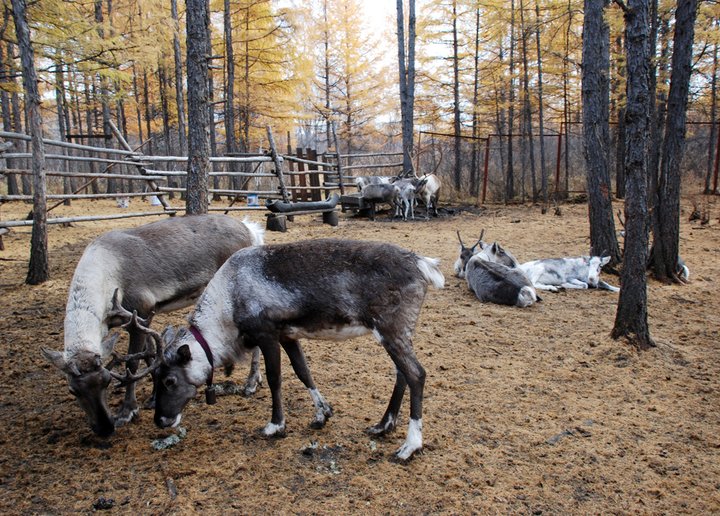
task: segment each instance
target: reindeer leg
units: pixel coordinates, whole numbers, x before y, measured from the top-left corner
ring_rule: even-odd
[[[285,420],[284,416],[281,389],[281,372],[280,347],[276,339],[268,336],[257,340],[255,345],[259,346],[264,358],[266,371],[267,382],[271,392],[272,404],[272,414],[270,422],[262,429],[262,434],[267,437],[281,437],[285,435]]]
[[[115,418],[115,426],[119,427],[123,426],[139,416],[139,411],[135,391],[135,381],[126,385],[125,397]],[[141,352],[146,344],[145,340],[146,334],[131,329],[128,331],[129,337],[128,355]],[[131,360],[126,363],[126,367],[134,374],[138,369],[138,360]]]
[[[333,414],[333,410],[316,387],[306,361],[304,353],[299,343],[299,341],[285,337],[281,337],[280,342],[288,356],[292,366],[296,375],[308,389],[312,398],[315,408],[315,416],[309,427],[315,429],[320,429],[324,427],[327,421]]]
[[[410,420],[405,443],[396,451],[396,456],[399,460],[406,461],[417,451],[422,448],[422,411],[423,393],[425,378],[425,371],[417,359],[409,339],[398,337],[392,340],[388,339],[383,336],[380,341],[397,367],[396,384],[386,413],[378,426],[382,425],[386,417],[395,424],[405,386],[409,386],[411,407],[410,412]],[[396,399],[397,393],[401,394]]]
[[[247,397],[250,396],[256,392],[258,387],[262,384],[262,376],[259,369],[260,348],[255,347],[252,352],[252,356],[250,370],[243,389],[243,395]]]
[[[381,436],[391,432],[395,429],[397,422],[398,415],[407,385],[405,377],[399,369],[396,369],[396,380],[387,409],[379,423],[366,429],[367,434],[374,436]]]
[[[561,284],[561,287],[568,289],[586,289],[588,288],[588,284],[579,280],[575,279],[572,279],[567,282]]]

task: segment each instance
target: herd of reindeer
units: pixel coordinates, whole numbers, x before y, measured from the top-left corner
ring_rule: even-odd
[[[66,375],[70,390],[85,413],[93,432],[105,438],[138,415],[135,382],[149,374],[153,379],[153,393],[145,406],[155,409],[154,422],[161,428],[178,427],[183,409],[204,384],[207,404],[215,403],[213,370],[223,365],[226,370],[249,355],[251,364],[243,392],[251,395],[261,381],[259,358],[262,353],[272,401],[271,419],[261,431],[266,437],[284,435],[286,425],[280,388],[282,347],[290,361],[294,371],[309,391],[315,410],[310,427],[322,428],[334,412],[315,384],[298,339],[343,340],[372,333],[390,356],[396,367],[395,384],[386,410],[379,422],[367,430],[374,437],[394,431],[405,391],[410,390],[410,418],[405,441],[394,455],[404,462],[422,448],[422,408],[425,371],[413,351],[412,337],[428,287],[443,288],[445,280],[437,259],[421,256],[391,243],[334,239],[306,240],[283,244],[264,244],[264,231],[258,223],[222,215],[194,215],[171,218],[129,229],[105,232],[87,246],[77,265],[70,286],[64,323],[64,352],[43,349],[43,355]],[[619,291],[599,279],[600,271],[609,258],[596,256],[537,260],[521,264],[497,242],[487,243],[480,238],[468,248],[458,234],[461,252],[453,268],[481,301],[526,307],[541,300],[536,290],[595,288]],[[184,308],[196,303],[185,328],[167,328],[161,334],[150,328],[154,314]],[[124,400],[113,416],[107,404],[108,388],[114,380],[125,386]],[[120,334],[109,330],[120,327],[130,335],[127,355],[114,350]]]

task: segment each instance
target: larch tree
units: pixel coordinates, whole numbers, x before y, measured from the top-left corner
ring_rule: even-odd
[[[38,81],[35,65],[34,51],[31,45],[30,29],[27,16],[27,8],[25,0],[12,0],[13,15],[16,35],[21,60],[27,118],[32,144],[32,153],[31,166],[33,181],[33,225],[31,239],[31,247],[28,274],[26,278],[26,283],[34,285],[42,283],[49,279],[48,239],[47,233],[45,155],[43,140],[43,122],[40,110],[41,102],[38,86]]]
[[[183,77],[183,68],[181,48],[179,19],[177,5],[177,0],[171,0],[171,16],[173,20],[173,43],[174,73],[175,91],[177,114],[179,146],[180,155],[184,156],[187,151],[187,142],[185,112],[185,103],[183,87],[184,80]]]
[[[210,165],[209,119],[208,98],[208,69],[211,52],[208,30],[210,18],[208,0],[187,0],[186,26],[187,36],[188,123],[189,127],[188,149],[186,214],[201,214],[208,212],[208,181]]]
[[[645,350],[654,346],[648,326],[646,267],[648,252],[647,176],[648,172],[647,155],[650,105],[649,84],[650,57],[648,44],[650,28],[648,0],[630,0],[626,5],[620,0],[615,0],[624,7],[625,25],[625,45],[627,76],[626,97],[626,145],[625,168],[626,181],[625,218],[625,246],[619,298],[614,326],[610,336],[615,339],[623,337],[638,349]]]
[[[415,0],[408,0],[407,51],[406,56],[405,37],[405,20],[403,6],[403,0],[397,0],[397,29],[399,84],[400,94],[403,164],[403,172],[407,174],[414,170],[412,161],[414,141],[414,111],[415,89],[415,58],[416,24]]]
[[[585,0],[583,35],[582,90],[584,152],[587,177],[588,204],[590,231],[591,254],[609,254],[612,264],[620,263],[621,258],[615,230],[612,202],[612,193],[609,164],[609,71],[610,67],[609,48],[610,37],[609,27],[604,18],[604,10],[610,0]]]
[[[675,16],[675,27],[672,58],[672,71],[665,124],[657,194],[656,215],[656,222],[653,226],[653,244],[651,256],[651,264],[655,277],[660,280],[680,282],[678,275],[681,165],[684,154],[688,96],[692,66],[692,53],[694,38],[694,29],[697,12],[697,0],[678,0]]]

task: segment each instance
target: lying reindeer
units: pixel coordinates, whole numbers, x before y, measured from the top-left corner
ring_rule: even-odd
[[[532,284],[522,271],[509,265],[514,261],[514,257],[507,252],[496,242],[491,245],[484,243],[481,235],[476,244],[469,248],[464,245],[458,231],[458,238],[460,242],[460,256],[455,264],[456,275],[465,278],[469,287],[480,301],[522,307],[527,307],[541,300],[537,294]],[[478,253],[474,252],[479,244],[482,248]]]
[[[536,260],[520,264],[518,266],[527,276],[537,289],[557,292],[559,288],[576,289],[596,288],[619,293],[619,288],[613,286],[600,279],[601,268],[610,261],[610,257],[590,256],[575,257],[556,258]]]
[[[70,286],[64,325],[65,352],[42,349],[46,358],[68,376],[70,392],[75,396],[86,415],[93,431],[102,438],[111,435],[115,429],[133,419],[138,412],[134,381],[143,375],[136,375],[139,356],[146,350],[146,333],[143,329],[155,312],[166,312],[192,305],[220,266],[239,248],[263,244],[263,231],[257,224],[220,215],[195,215],[168,219],[134,228],[104,233],[88,245],[77,266]],[[121,376],[102,365],[111,354],[120,334],[108,335],[109,328],[124,326],[129,334],[129,345],[126,376]],[[107,389],[113,377],[127,384],[124,400],[116,417],[112,416],[107,405]],[[250,392],[256,387],[259,377],[256,362],[245,387]],[[140,316],[140,324],[133,320],[133,311]]]
[[[197,386],[212,384],[213,365],[237,362],[250,348],[259,347],[265,359],[267,382],[272,394],[272,418],[262,431],[265,436],[281,435],[286,431],[281,392],[280,347],[285,350],[296,374],[310,392],[315,408],[312,428],[321,428],[332,415],[332,409],[315,386],[298,339],[303,337],[327,340],[344,340],[372,332],[391,357],[396,367],[396,381],[386,412],[378,424],[367,430],[372,435],[383,435],[394,430],[405,389],[409,385],[411,401],[410,420],[406,440],[395,455],[404,461],[422,447],[422,407],[425,372],[415,355],[411,339],[429,283],[440,289],[445,284],[438,260],[422,257],[391,244],[385,243],[325,239],[243,249],[234,254],[211,280],[191,316],[189,330],[182,329],[166,340],[164,363],[158,368],[155,422],[161,428],[179,425],[183,408],[197,394]]]

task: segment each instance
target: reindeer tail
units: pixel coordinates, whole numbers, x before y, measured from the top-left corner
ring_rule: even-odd
[[[444,287],[445,279],[439,268],[440,263],[439,259],[424,257],[418,257],[416,264],[427,282],[432,284],[434,287],[439,289]]]
[[[265,231],[260,224],[251,220],[247,216],[243,220],[243,224],[247,227],[251,235],[252,245],[257,246],[264,244],[264,233]]]

